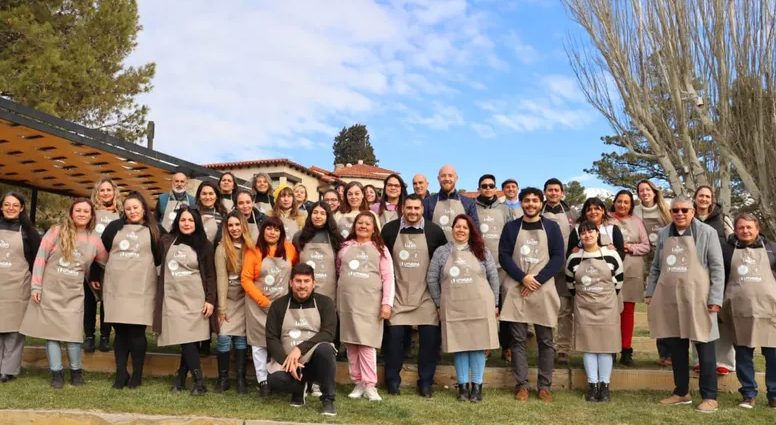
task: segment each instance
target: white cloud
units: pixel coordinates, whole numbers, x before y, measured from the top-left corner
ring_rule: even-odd
[[[471,126],[474,131],[481,137],[486,138],[491,138],[496,137],[496,133],[490,125],[478,123],[472,123]]]
[[[411,114],[407,120],[411,123],[426,126],[435,130],[447,130],[452,126],[464,125],[463,113],[456,107],[435,102],[433,115],[427,116],[422,116],[416,113]]]
[[[565,180],[566,182],[575,181],[582,182],[589,181],[595,179],[595,176],[586,173],[582,173],[582,174],[570,177]]]
[[[575,78],[563,75],[552,74],[541,77],[540,82],[551,94],[561,100],[570,100],[570,101],[582,103],[586,101],[585,97],[579,88],[577,80]]]

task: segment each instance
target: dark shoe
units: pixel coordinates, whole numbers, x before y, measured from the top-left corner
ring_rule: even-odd
[[[776,398],[774,399],[769,399],[768,404],[768,405],[770,409],[776,409]]]
[[[51,371],[51,388],[58,389],[62,389],[64,386],[64,370],[59,370],[61,371]]]
[[[589,402],[594,402],[598,401],[598,385],[595,383],[588,383],[588,391],[585,397],[585,400]]]
[[[328,399],[324,399],[320,402],[322,403],[322,407],[321,414],[325,416],[336,416],[336,412],[333,401]]]
[[[422,385],[418,388],[420,396],[424,398],[432,398],[433,394],[433,390],[431,385]]]
[[[633,359],[633,349],[631,348],[626,348],[628,349],[623,349],[621,353],[620,364],[624,366],[631,367],[635,365],[635,363]]]
[[[12,381],[16,379],[16,377],[15,375],[11,375],[3,374],[4,375],[0,375],[0,383],[4,383]]]
[[[191,370],[194,383],[193,389],[192,389],[190,394],[194,396],[199,396],[203,395],[208,392],[205,386],[205,382],[203,373],[201,369]]]
[[[458,384],[458,392],[457,401],[469,401],[470,399],[470,387],[468,383],[466,384]]]
[[[236,390],[238,394],[246,394],[248,390],[245,373],[246,373],[247,354],[247,350],[243,349],[235,350],[236,360],[235,358],[236,378]]]
[[[739,407],[747,409],[751,409],[754,408],[756,403],[756,399],[752,397],[746,397],[738,404],[738,408]]]
[[[270,394],[270,389],[267,381],[263,381],[259,383],[259,396],[263,398],[269,396]]]
[[[400,389],[399,385],[395,384],[390,384],[386,383],[386,386],[388,394],[396,396],[400,395]]]
[[[202,341],[199,346],[199,351],[200,357],[209,357],[211,353],[211,341],[209,340],[205,340],[207,341]]]
[[[405,359],[408,359],[412,357],[412,346],[410,345],[405,347],[403,355]]]
[[[125,370],[117,370],[114,382],[112,388],[121,390],[127,385],[129,384],[130,378],[129,373]]]
[[[602,382],[598,384],[598,393],[597,400],[600,402],[609,402],[610,400],[609,388],[609,384]]]
[[[80,369],[75,370],[71,369],[70,372],[70,382],[72,386],[80,386],[84,385],[83,371]]]
[[[94,353],[95,351],[95,338],[96,337],[92,336],[90,337],[86,337],[84,345],[84,351],[87,353]]]
[[[478,403],[482,401],[482,385],[481,383],[479,384],[471,384],[472,391],[471,392],[470,401],[474,403]]]
[[[301,407],[305,405],[305,402],[307,390],[307,383],[305,383],[302,390],[299,392],[292,394],[291,400],[289,404],[292,407]]]
[[[558,356],[557,361],[559,365],[564,365],[564,366],[569,364],[569,357],[567,353],[559,353]]]
[[[135,389],[140,386],[141,386],[142,382],[143,367],[142,366],[133,367],[133,371],[129,380],[128,387],[130,389]]]
[[[109,340],[109,336],[101,336],[100,338],[99,347],[99,351],[103,352],[107,352],[110,351]]]
[[[185,390],[186,379],[188,374],[188,370],[184,367],[181,367],[178,371],[172,387],[170,392],[175,393],[180,392]]]
[[[215,389],[215,393],[222,393],[226,391],[230,388],[229,379],[229,374],[230,352],[218,352],[217,357],[218,377]]]

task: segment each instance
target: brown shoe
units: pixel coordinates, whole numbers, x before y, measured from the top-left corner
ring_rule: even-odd
[[[515,400],[520,401],[527,401],[529,397],[529,392],[528,388],[523,387],[518,390],[515,396]]]
[[[708,399],[704,399],[697,407],[697,411],[704,413],[712,413],[717,411],[718,405],[717,401],[716,400]]]
[[[769,408],[774,409],[776,409],[776,399],[770,399],[768,402],[768,404]]]
[[[538,398],[542,401],[546,403],[551,403],[552,401],[552,396],[549,390],[544,389],[540,389],[538,393]]]
[[[674,394],[667,398],[660,401],[660,404],[664,406],[683,405],[692,404],[692,397],[690,393],[686,394],[688,395],[682,396],[676,395]]]

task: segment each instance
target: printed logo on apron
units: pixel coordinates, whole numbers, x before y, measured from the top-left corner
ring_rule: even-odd
[[[8,242],[3,239],[0,239],[0,250],[4,250],[0,254],[0,268],[11,268],[13,265],[11,258],[12,253],[9,251],[10,245]]]
[[[175,277],[189,276],[193,274],[193,271],[183,268],[181,271],[181,262],[185,262],[187,259],[186,253],[180,250],[176,250],[175,254],[174,254],[172,259],[168,262],[168,268],[171,272],[172,276]]]
[[[233,287],[236,286],[241,286],[241,282],[240,277],[241,276],[236,273],[232,273],[228,275],[228,285]]]
[[[666,257],[667,272],[674,273],[686,273],[688,269],[687,266],[688,259],[684,248],[680,246],[676,246],[671,249],[671,254]]]
[[[743,264],[739,265],[737,269],[738,274],[740,275],[738,281],[743,283],[744,282],[762,282],[762,278],[759,274],[759,269],[756,260],[747,254],[742,259]],[[747,276],[751,272],[756,276]]]
[[[400,261],[399,266],[405,268],[419,268],[421,265],[419,259],[419,254],[417,250],[417,244],[411,240],[407,240],[399,253],[399,257]],[[413,259],[410,261],[411,257]]]
[[[58,263],[59,266],[56,268],[57,272],[66,276],[78,276],[82,265],[81,259],[83,255],[76,249],[73,253],[73,261],[66,261],[64,257],[60,257]]]
[[[365,273],[364,271],[359,271],[359,269],[369,261],[369,255],[365,252],[360,252],[356,257],[357,259],[351,260],[348,264],[348,268],[350,269],[347,273],[349,276],[359,278],[365,279],[370,277],[369,273]]]
[[[524,244],[520,247],[521,261],[528,264],[534,264],[539,263],[540,259],[538,256],[538,250],[539,242],[535,237],[530,237],[526,239]]]

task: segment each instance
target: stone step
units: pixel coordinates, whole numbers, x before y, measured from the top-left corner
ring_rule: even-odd
[[[656,370],[652,369],[615,369],[612,374],[612,388],[620,390],[636,390],[643,389],[668,391],[674,388],[671,369]],[[144,371],[145,376],[172,376],[180,365],[180,356],[176,354],[147,353]],[[553,371],[553,389],[583,389],[588,386],[584,370],[560,368]],[[83,368],[89,372],[115,373],[114,353],[83,353]],[[505,388],[512,388],[515,384],[509,368],[501,367],[487,367],[484,376],[484,382],[488,387]],[[23,354],[23,368],[46,369],[48,365],[45,349],[41,347],[25,347]],[[453,387],[457,381],[454,367],[449,365],[439,365],[435,377],[435,384],[445,387]],[[402,385],[412,387],[418,379],[417,365],[405,365],[402,371]],[[737,391],[739,384],[734,373],[719,378],[719,391]],[[204,372],[207,377],[212,378],[217,375],[217,363],[215,355],[201,359]],[[338,363],[336,378],[337,383],[344,384],[350,383],[347,363]],[[530,385],[535,388],[537,372],[533,367],[530,371]],[[759,385],[764,388],[764,373],[758,371],[756,379]],[[697,377],[692,374],[691,387],[697,390],[698,382]],[[381,382],[385,373],[381,364],[378,368],[378,375]],[[247,377],[252,381],[255,375],[249,372]]]

